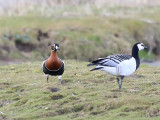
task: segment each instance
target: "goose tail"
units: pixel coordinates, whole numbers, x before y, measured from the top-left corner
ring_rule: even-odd
[[[100,70],[104,67],[97,67],[90,70],[91,71]]]

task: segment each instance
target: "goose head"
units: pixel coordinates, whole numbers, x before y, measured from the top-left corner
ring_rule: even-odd
[[[136,58],[138,58],[138,51],[140,51],[148,48],[142,43],[137,43],[135,44],[134,45],[132,49],[132,56]]]
[[[60,50],[59,44],[55,43],[51,46],[51,50],[54,51]]]
[[[132,49],[132,53],[138,53],[138,51],[140,51],[144,49],[148,49],[147,48],[143,43],[138,43],[134,44],[134,45]]]
[[[140,51],[144,49],[148,49],[147,48],[143,43],[137,43],[138,52],[139,51]]]

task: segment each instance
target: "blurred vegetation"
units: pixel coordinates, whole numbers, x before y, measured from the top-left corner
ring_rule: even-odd
[[[59,3],[48,0],[44,3],[39,3],[39,7],[35,6],[34,2],[24,2],[25,8],[21,14],[21,9],[22,3],[17,6],[17,13],[14,7],[9,6],[10,9],[7,11],[2,11],[7,15],[1,14],[0,23],[0,59],[11,60],[17,59],[24,60],[42,60],[50,55],[50,45],[56,42],[60,44],[61,50],[58,54],[63,59],[68,59],[91,60],[106,56],[110,54],[115,54],[120,53],[131,54],[132,45],[137,42],[142,42],[149,47],[149,51],[146,51],[145,55],[141,54],[142,58],[153,60],[158,56],[160,56],[160,23],[159,25],[160,18],[159,11],[160,13],[159,4],[144,4],[142,1],[142,4],[133,4],[133,6],[129,6],[128,2],[119,5],[115,2],[113,6],[109,2],[95,0],[95,2],[87,1],[80,2],[74,3],[71,1],[67,4],[63,0]],[[32,6],[30,10],[28,5]]]

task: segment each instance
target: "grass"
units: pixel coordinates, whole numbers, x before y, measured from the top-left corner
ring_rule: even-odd
[[[62,77],[62,86],[60,86],[57,77],[49,77],[49,83],[46,82],[46,78],[43,74],[41,68],[41,62],[31,62],[19,64],[12,65],[0,66],[0,119],[22,119],[26,120],[30,119],[51,120],[51,119],[58,120],[68,119],[81,120],[85,119],[90,120],[103,120],[118,119],[122,120],[135,119],[143,120],[150,119],[156,120],[160,119],[159,93],[160,68],[146,65],[141,65],[139,69],[131,76],[125,78],[123,83],[122,90],[118,90],[118,86],[115,77],[109,75],[99,71],[93,72],[88,71],[91,69],[86,66],[89,63],[80,61],[70,60],[65,60],[66,69],[64,74]]]

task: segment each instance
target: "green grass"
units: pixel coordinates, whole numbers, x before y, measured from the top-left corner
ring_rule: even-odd
[[[41,62],[31,62],[19,64],[2,66],[0,68],[0,112],[1,110],[0,117],[2,119],[22,119],[26,120],[30,119],[51,120],[61,120],[65,119],[84,120],[103,120],[101,119],[110,120],[118,119],[123,120],[130,120],[135,119],[142,120],[151,119],[156,120],[160,119],[160,115],[159,94],[160,90],[159,86],[160,82],[160,68],[146,65],[141,65],[139,69],[131,76],[125,78],[123,83],[122,90],[118,90],[118,86],[115,77],[114,77],[103,72],[97,71],[92,72],[88,71],[93,67],[88,68],[86,65],[89,63],[80,61],[70,60],[65,60],[65,71],[62,77],[62,86],[59,85],[58,78],[50,76],[48,84],[46,81],[46,77],[43,75],[41,67]]]

